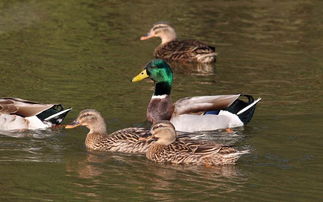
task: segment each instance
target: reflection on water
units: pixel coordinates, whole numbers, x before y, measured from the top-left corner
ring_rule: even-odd
[[[0,142],[0,161],[5,162],[17,161],[18,162],[60,162],[62,159],[62,154],[63,146],[58,138],[63,134],[60,130],[39,130],[37,131],[11,132],[5,131],[1,131]]]
[[[148,160],[142,155],[131,155],[115,153],[88,153],[76,159],[67,159],[66,167],[67,175],[77,181],[82,179],[86,180],[90,180],[91,183],[83,184],[77,183],[76,186],[80,186],[84,190],[77,194],[88,196],[95,196],[99,197],[96,192],[97,187],[107,187],[110,189],[129,189],[133,192],[145,194],[143,197],[158,200],[175,200],[178,194],[184,194],[194,195],[208,192],[210,198],[212,195],[212,190],[220,190],[226,193],[236,191],[248,180],[235,165],[208,168],[197,166],[183,166],[163,164],[158,164]],[[175,187],[182,187],[177,193],[172,193]],[[214,192],[214,197],[218,194]]]
[[[192,63],[183,63],[173,62],[169,62],[170,65],[175,74],[179,73],[180,74],[200,75],[211,75],[215,73],[215,65],[214,63],[208,64],[204,64],[200,63],[196,64]]]

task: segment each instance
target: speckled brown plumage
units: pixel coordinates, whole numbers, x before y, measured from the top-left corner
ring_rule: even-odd
[[[105,152],[109,151],[113,152],[134,153],[145,153],[152,141],[139,140],[142,137],[151,135],[149,130],[142,128],[129,128],[123,129],[116,131],[111,134],[107,134],[106,129],[106,125],[104,120],[101,114],[97,111],[93,109],[87,109],[80,112],[77,119],[71,124],[66,126],[66,128],[72,128],[80,126],[85,126],[90,129],[90,130],[86,137],[85,144],[88,150],[95,151],[100,151]]]
[[[185,140],[177,140],[169,145],[161,145],[157,143],[153,143],[149,148],[146,154],[147,158],[153,161],[161,163],[184,164],[200,165],[209,166],[221,165],[230,164],[235,164],[240,156],[234,148],[223,146],[223,145],[199,142],[187,139]]]
[[[212,166],[230,164],[235,164],[241,155],[249,151],[244,151],[240,152],[235,149],[231,147],[218,144],[214,142],[202,141],[198,141],[190,139],[180,139],[176,138],[176,134],[174,126],[168,121],[160,121],[153,125],[151,130],[152,138],[158,139],[153,143],[152,143],[146,153],[146,157],[150,160],[160,163],[185,164],[197,165]]]
[[[143,140],[139,140],[139,138],[145,136],[150,135],[149,130],[142,128],[128,128],[116,131],[111,134],[89,133],[86,138],[85,143],[88,150],[97,151],[101,151],[105,152],[109,151],[113,152],[134,153],[145,153],[151,143]]]
[[[158,23],[153,26],[148,33],[140,38],[142,40],[146,40],[151,38],[158,37],[161,39],[161,44],[155,49],[154,54],[155,57],[169,61],[187,62],[208,63],[212,63],[216,61],[216,56],[215,47],[207,45],[199,41],[195,40],[177,40],[175,30],[170,25],[163,23]]]
[[[216,58],[215,47],[209,46],[203,43],[196,40],[186,40],[178,41],[180,40],[175,40],[164,44],[157,46],[154,52],[154,56],[157,58],[164,59],[168,61],[175,61],[190,62],[211,63],[216,61]]]

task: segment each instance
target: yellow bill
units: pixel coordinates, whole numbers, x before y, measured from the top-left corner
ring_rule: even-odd
[[[147,75],[147,70],[145,69],[136,76],[132,79],[132,82],[137,82],[149,77],[148,73]]]

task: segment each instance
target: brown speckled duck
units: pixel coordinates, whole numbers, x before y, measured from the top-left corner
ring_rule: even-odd
[[[147,151],[148,147],[151,142],[148,142],[140,140],[140,137],[150,135],[150,131],[146,129],[142,128],[135,128],[135,127],[123,129],[116,131],[111,134],[107,134],[105,121],[99,112],[93,109],[87,109],[80,112],[76,120],[72,124],[64,126],[67,128],[74,128],[80,126],[86,126],[90,130],[86,137],[85,144],[88,150],[97,151],[101,151],[105,152],[107,151],[129,153],[144,153]]]
[[[163,59],[169,61],[191,62],[204,63],[211,63],[216,61],[216,56],[215,47],[210,46],[196,40],[177,40],[175,30],[170,25],[163,23],[159,23],[154,25],[146,35],[141,37],[140,40],[146,40],[155,37],[161,38],[161,44],[155,48],[154,55],[157,58]]]
[[[146,153],[146,157],[150,160],[160,163],[185,164],[211,166],[231,164],[235,164],[236,162],[242,154],[248,153],[248,150],[242,151],[238,151],[232,147],[226,146],[212,142],[205,142],[187,139],[181,140],[176,139],[176,134],[174,126],[168,121],[160,121],[153,125],[151,129],[152,138],[156,138],[157,140],[149,146],[149,148]]]

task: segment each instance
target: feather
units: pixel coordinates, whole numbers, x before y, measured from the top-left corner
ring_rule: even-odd
[[[223,109],[231,105],[240,95],[238,94],[236,95],[227,95],[207,96],[203,96],[189,97],[183,98],[175,102],[174,106],[174,111],[173,116],[177,116],[183,114],[188,114],[193,113],[202,112],[219,109]]]
[[[60,124],[64,118],[71,109],[64,110],[61,104],[43,104],[39,103],[18,98],[11,98],[0,98],[0,117],[1,115],[0,124],[0,130],[13,130],[32,129],[30,130],[37,129],[44,129],[56,124]]]
[[[159,45],[155,50],[153,55],[157,58],[166,59],[164,60],[172,61],[193,62],[210,63],[215,62],[216,53],[215,52],[215,48],[211,46],[209,46],[203,43],[196,40],[184,40],[180,41],[178,40],[174,40],[167,43]]]

